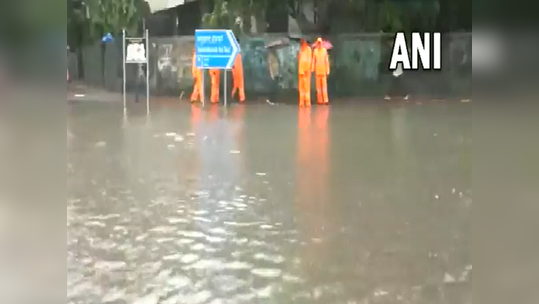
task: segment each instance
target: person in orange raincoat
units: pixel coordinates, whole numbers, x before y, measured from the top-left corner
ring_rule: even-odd
[[[318,104],[328,104],[329,102],[328,94],[327,89],[327,77],[330,73],[330,67],[328,54],[326,49],[323,47],[321,38],[318,38],[316,46],[313,52],[312,70],[315,74],[316,80],[317,96],[317,100]]]
[[[213,103],[217,103],[219,102],[220,94],[220,70],[216,69],[210,69],[209,71],[211,82],[211,102]]]
[[[311,67],[313,58],[312,57],[312,51],[310,47],[305,39],[301,39],[301,48],[299,52],[298,59],[298,74],[299,78],[298,82],[299,98],[299,103],[300,107],[306,106],[309,107],[311,106]]]
[[[239,97],[239,101],[244,103],[245,99],[244,82],[243,68],[241,52],[237,54],[232,70],[233,80],[232,98],[235,96],[236,91],[238,91]]]
[[[192,104],[193,103],[197,101],[204,96],[202,92],[203,88],[202,85],[203,77],[202,70],[196,67],[196,52],[197,51],[193,50],[192,65],[192,75],[195,81],[194,88],[190,99],[191,99]]]

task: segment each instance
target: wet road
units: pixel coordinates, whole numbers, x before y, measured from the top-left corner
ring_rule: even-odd
[[[81,103],[69,105],[68,127],[67,288],[68,303],[184,303],[188,304],[205,303],[472,303],[471,281],[472,147],[471,104],[411,106],[357,105],[318,107],[309,112],[293,106],[250,105],[229,107],[167,106],[154,108],[150,120],[143,114],[132,113],[126,120],[117,104]]]

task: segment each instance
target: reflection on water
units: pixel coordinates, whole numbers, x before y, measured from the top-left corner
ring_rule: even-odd
[[[342,292],[342,287],[337,281],[333,281],[329,268],[314,266],[331,265],[331,237],[327,233],[333,231],[334,227],[331,222],[331,202],[327,192],[330,166],[328,153],[330,145],[328,123],[329,107],[317,107],[313,112],[309,109],[300,109],[299,114],[296,171],[296,183],[295,188],[296,194],[295,205],[296,203],[295,213],[302,215],[297,221],[298,231],[303,241],[300,245],[302,271],[309,285],[316,286],[314,290],[297,295],[294,299],[308,302],[314,300],[329,303],[339,296],[334,294]]]
[[[155,110],[150,120],[133,115],[123,127],[121,111],[113,112],[110,105],[78,105],[69,114],[68,167],[68,254],[67,299],[72,303],[173,303],[471,303],[471,172],[471,113],[468,107],[434,107],[426,108],[318,107],[308,110],[295,108],[234,105],[228,108],[191,106]]]

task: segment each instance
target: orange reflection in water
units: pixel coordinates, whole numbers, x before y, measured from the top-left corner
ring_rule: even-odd
[[[322,263],[327,256],[329,242],[327,233],[331,224],[329,220],[330,204],[328,193],[329,171],[329,136],[328,121],[330,110],[328,106],[317,107],[312,111],[308,109],[299,109],[296,173],[296,185],[295,189],[298,226],[303,240],[307,244],[303,247],[302,260],[308,269],[310,265]]]
[[[191,124],[191,131],[194,132],[197,127],[198,124],[201,120],[202,113],[202,109],[199,105],[193,104],[191,104],[191,118],[190,116]]]
[[[210,104],[207,110],[208,117],[208,121],[214,123],[218,121],[219,121],[219,117],[220,107],[218,104]]]
[[[195,136],[189,136],[184,139],[188,148],[187,152],[184,157],[179,158],[180,162],[179,172],[181,172],[178,176],[178,180],[186,198],[189,198],[194,193],[198,191],[200,179],[200,168],[201,170],[200,161],[201,161],[199,144],[195,137],[200,127],[203,117],[203,110],[199,105],[193,104],[191,105],[190,128],[190,133],[195,134]]]
[[[244,147],[245,135],[245,105],[236,105],[238,106],[234,107],[230,113],[229,119],[234,122],[234,123],[236,127],[235,134],[237,143],[239,148],[243,148]]]

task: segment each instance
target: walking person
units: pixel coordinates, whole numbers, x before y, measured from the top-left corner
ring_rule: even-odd
[[[276,53],[275,49],[268,49],[267,58],[268,71],[272,80],[272,84],[270,90],[270,96],[268,102],[272,103],[276,103],[279,96],[279,92],[280,88],[279,89],[280,79],[280,73],[279,60]]]
[[[328,104],[329,102],[327,87],[327,78],[330,73],[330,66],[328,53],[326,48],[324,48],[322,38],[318,38],[313,53],[312,70],[315,74],[316,79],[317,99],[318,104]]]
[[[311,67],[313,58],[312,55],[312,51],[310,47],[305,39],[301,39],[301,48],[299,52],[298,59],[298,71],[299,77],[298,81],[299,99],[299,107],[305,107],[303,106],[310,107],[311,105]]]
[[[231,95],[233,99],[237,91],[238,93],[240,102],[244,102],[246,98],[245,96],[244,83],[244,79],[242,59],[241,53],[238,53],[235,60],[232,70],[233,80],[233,87]]]
[[[196,67],[196,51],[197,50],[193,49],[192,64],[192,70],[191,68],[193,78],[195,81],[193,91],[190,99],[192,104],[200,100],[203,96],[203,88],[202,84],[203,78],[202,70],[201,69]]]
[[[146,79],[146,73],[144,64],[140,63],[138,63],[137,74],[136,86],[135,93],[135,102],[138,103],[139,101],[139,93],[144,92],[143,89],[146,89],[146,84],[147,86]]]
[[[403,68],[402,63],[398,63],[396,68],[392,75],[393,76],[389,85],[388,93],[385,97],[385,100],[390,100],[394,97],[401,96],[406,102],[409,98],[409,94],[406,91],[405,85],[404,84],[404,80],[403,76],[404,72]]]

